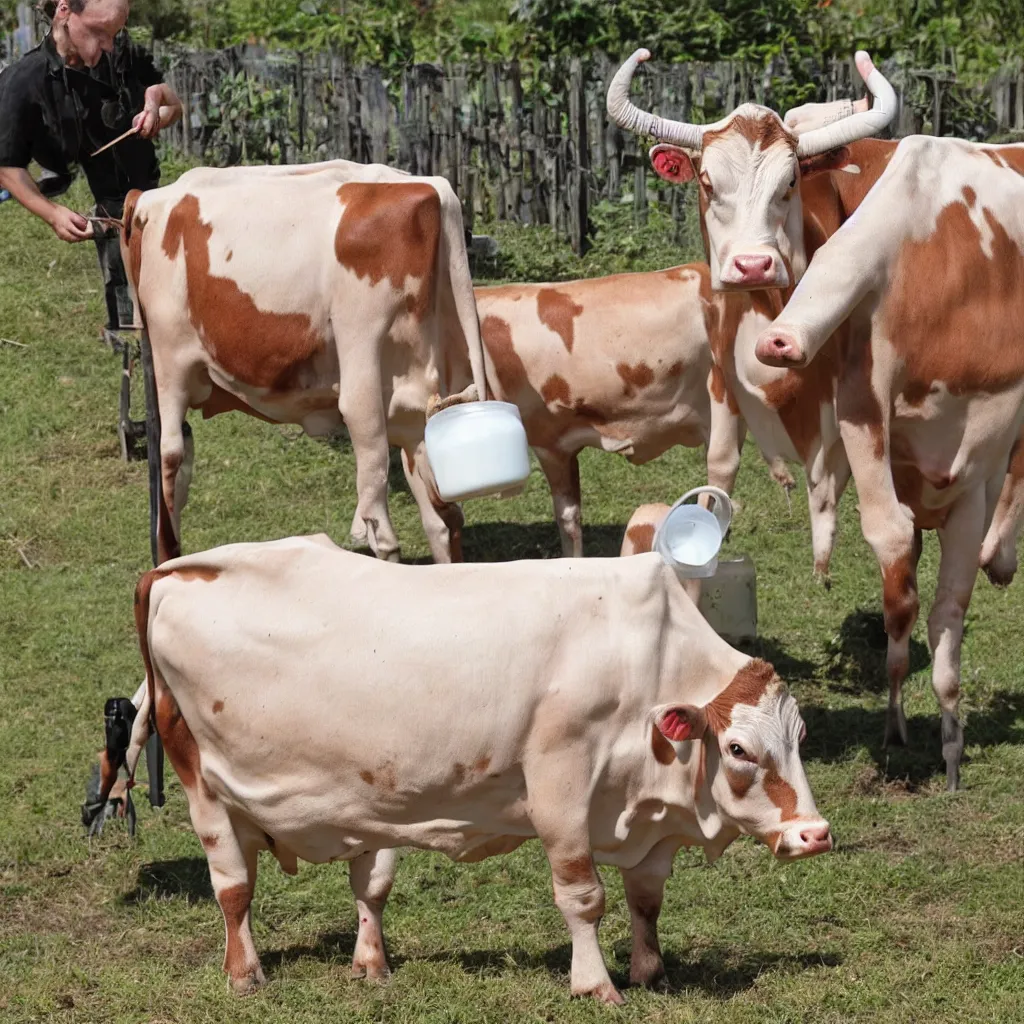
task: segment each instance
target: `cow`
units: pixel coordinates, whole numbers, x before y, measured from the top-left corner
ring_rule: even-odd
[[[546,284],[515,284],[475,289],[483,340],[488,387],[494,396],[518,405],[530,443],[550,486],[564,556],[582,556],[581,498],[578,453],[587,446],[621,454],[634,464],[647,463],[675,445],[705,446],[708,482],[731,493],[738,472],[745,425],[712,353],[730,344],[737,333],[744,333],[750,344],[771,318],[761,314],[758,295],[717,295],[711,291],[708,265],[695,263],[658,271]],[[794,482],[782,460],[766,457],[777,481],[790,489]]]
[[[399,546],[387,509],[389,444],[401,447],[404,472],[418,506],[433,557],[439,562],[461,557],[461,510],[440,500],[425,454],[423,436],[427,403],[436,395],[449,400],[486,396],[485,374],[459,202],[445,178],[415,177],[386,167],[339,161],[289,167],[197,168],[181,176],[173,185],[127,197],[121,241],[125,264],[151,348],[160,430],[156,536],[157,562],[180,553],[180,518],[191,478],[192,440],[185,420],[188,409],[200,409],[205,417],[236,409],[272,422],[300,424],[311,436],[322,436],[346,423],[356,458],[357,507],[352,532],[381,558],[398,559]]]
[[[876,99],[876,109],[864,110],[862,102],[809,105],[792,113],[801,133],[787,129],[773,110],[747,103],[713,125],[695,126],[656,117],[639,110],[628,99],[629,84],[638,64],[651,56],[647,50],[638,50],[619,69],[608,90],[608,109],[612,120],[630,130],[672,141],[654,146],[650,157],[657,173],[676,184],[698,178],[701,225],[711,269],[711,287],[716,291],[753,291],[763,316],[770,319],[780,312],[793,276],[802,274],[811,251],[842,223],[837,202],[824,195],[808,196],[809,179],[801,179],[796,150],[808,174],[812,165],[827,178],[831,149],[879,131],[895,113],[896,103],[891,87],[865,54],[858,54],[858,65]],[[836,506],[851,476],[833,409],[836,368],[828,357],[802,375],[768,368],[754,358],[752,345],[722,336],[714,356],[756,443],[770,458],[801,463],[807,479],[815,576],[827,583],[836,530]],[[785,145],[787,162],[778,161],[786,180],[768,196],[773,203],[783,196],[788,206],[778,233],[779,256],[768,259],[766,237],[736,251],[733,240],[755,214],[761,186],[750,190],[737,169],[745,170],[744,153],[766,158]],[[790,245],[786,231],[807,233],[807,246],[802,236]],[[803,199],[815,208],[801,218]],[[836,181],[834,188],[846,187],[850,181]],[[876,143],[871,140],[857,144],[868,148]],[[720,182],[712,189],[711,176]]]
[[[670,505],[663,503],[648,503],[638,507],[633,513],[627,523],[620,549],[620,558],[654,551],[654,537],[658,528],[671,509]]]
[[[700,150],[700,196],[715,286],[753,288],[796,285],[778,331],[768,330],[744,359],[780,369],[808,415],[823,422],[835,417],[858,487],[863,532],[880,563],[889,647],[886,665],[890,686],[885,742],[908,742],[900,691],[909,667],[909,639],[919,608],[916,577],[922,529],[938,529],[943,551],[938,589],[929,620],[934,686],[942,711],[943,752],[949,788],[957,788],[964,739],[958,715],[960,641],[963,619],[979,561],[994,582],[1008,582],[1016,566],[1015,539],[1024,502],[1024,460],[1018,456],[1022,428],[1014,372],[999,364],[997,395],[988,374],[993,353],[1013,353],[1021,347],[1013,326],[1022,288],[1013,265],[1021,147],[1002,149],[917,137],[892,144],[857,140],[895,106],[866,54],[859,53],[858,65],[876,99],[876,112],[857,111],[833,121],[827,105],[812,114],[799,137],[770,110],[747,105],[712,128],[660,121],[658,135]],[[831,394],[806,388],[808,355],[821,351],[822,375],[834,383]],[[935,362],[922,366],[911,358],[924,323],[929,325],[927,351]],[[673,149],[670,156],[681,177],[694,176],[690,155]],[[615,108],[636,123],[651,116],[632,110],[620,88]],[[1009,266],[993,265],[992,240],[1004,243]],[[815,259],[827,250],[826,266],[815,269]],[[886,289],[883,275],[900,273]],[[823,110],[827,124],[813,124]],[[729,220],[734,205],[742,214]]]
[[[659,555],[407,567],[361,557],[320,536],[227,546],[169,561],[143,575],[136,590],[135,616],[146,677],[125,758],[131,772],[154,722],[187,796],[192,822],[206,854],[226,930],[225,968],[231,988],[242,994],[264,982],[249,919],[259,849],[269,849],[289,874],[303,861],[347,860],[359,918],[352,973],[378,979],[389,973],[380,918],[395,874],[395,847],[433,849],[465,863],[513,850],[532,837],[540,839],[551,865],[555,899],[572,936],[571,992],[620,1003],[597,942],[605,895],[594,864],[613,864],[622,872],[633,928],[632,983],[652,984],[664,973],[656,926],[674,854],[682,847],[701,847],[712,862],[741,834],[753,835],[784,861],[829,851],[831,830],[816,808],[798,752],[805,730],[796,703],[769,663],[743,655],[713,633]]]

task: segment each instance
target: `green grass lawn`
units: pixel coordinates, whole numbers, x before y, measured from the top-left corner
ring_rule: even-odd
[[[741,505],[728,547],[752,554],[758,569],[762,654],[772,659],[800,701],[809,731],[804,754],[819,809],[832,821],[838,848],[830,855],[785,867],[749,838],[736,843],[712,870],[695,854],[681,854],[660,921],[671,991],[632,991],[619,1011],[568,997],[569,936],[552,901],[548,870],[538,845],[470,867],[420,852],[406,857],[385,917],[395,978],[384,988],[348,979],[356,917],[344,866],[304,866],[293,880],[264,857],[254,905],[254,932],[270,984],[245,1001],[228,995],[222,970],[223,928],[180,784],[170,772],[166,808],[151,813],[140,787],[138,838],[115,824],[90,845],[77,821],[88,768],[101,742],[104,698],[133,692],[142,674],[131,613],[134,582],[149,563],[146,466],[120,462],[115,427],[120,363],[98,340],[102,289],[92,246],[66,246],[12,203],[0,207],[0,336],[27,347],[0,343],[0,1020],[64,1022],[361,1021],[477,1022],[618,1020],[664,1022],[1024,1021],[1024,684],[1021,677],[1024,587],[998,592],[979,576],[963,651],[966,751],[962,793],[946,795],[923,625],[915,630],[906,695],[912,749],[886,753],[881,747],[886,689],[878,569],[858,530],[854,490],[845,497],[830,592],[812,580],[809,528],[802,490],[789,508],[749,445],[736,493]],[[342,543],[354,510],[352,451],[234,414],[195,424],[197,473],[184,524],[186,550],[323,530]],[[642,501],[670,500],[703,480],[702,452],[678,450],[643,468],[594,451],[582,458],[587,554],[614,554],[630,511]],[[467,503],[467,558],[556,557],[558,542],[544,481],[536,469],[526,493],[516,500]],[[613,977],[622,985],[628,977],[629,920],[617,873],[604,870],[609,902],[601,938]],[[407,559],[428,555],[414,501],[397,479],[390,503]],[[920,576],[927,609],[936,574],[937,541],[927,536]],[[507,247],[531,244],[506,231]]]

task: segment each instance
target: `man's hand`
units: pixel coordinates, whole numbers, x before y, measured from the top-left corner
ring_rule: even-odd
[[[61,205],[54,204],[51,212],[47,220],[54,232],[61,240],[72,243],[87,240],[93,237],[92,226],[85,217]]]
[[[160,83],[146,88],[143,110],[133,118],[133,126],[141,137],[149,139],[154,137],[164,128],[178,120],[182,114],[181,101],[167,83]]]

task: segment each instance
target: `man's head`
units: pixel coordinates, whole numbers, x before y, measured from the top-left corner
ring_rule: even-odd
[[[103,54],[113,50],[115,36],[125,27],[129,9],[128,0],[58,0],[53,15],[53,26],[59,49],[67,64],[73,67],[83,66],[94,67],[98,64]]]

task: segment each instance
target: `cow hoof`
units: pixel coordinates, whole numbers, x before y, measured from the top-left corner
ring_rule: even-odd
[[[357,959],[352,962],[351,975],[352,979],[362,979],[383,984],[390,980],[391,972],[386,960]]]
[[[624,997],[619,992],[611,982],[607,982],[585,994],[592,996],[599,1001],[609,1005],[622,1005],[625,1001]]]
[[[645,987],[664,991],[668,988],[663,962],[659,959],[656,963],[636,965],[631,968],[630,979],[630,985],[636,987]]]
[[[902,707],[898,705],[894,706],[890,705],[887,711],[883,746],[888,748],[894,746],[908,746],[909,741],[906,721]]]
[[[401,554],[399,549],[395,549],[395,550],[382,555],[381,557],[385,560],[392,563],[400,563],[401,559]]]
[[[942,750],[947,772],[947,791],[954,792],[959,789],[959,769],[964,747],[963,729],[956,715],[949,712],[943,712],[941,719]]]
[[[815,567],[814,572],[814,579],[815,583],[822,586],[826,591],[830,591],[832,587],[832,582],[828,566],[824,567]]]
[[[258,965],[255,969],[244,975],[237,977],[229,977],[228,982],[229,990],[238,996],[247,996],[254,993],[265,984],[266,980],[261,968]]]

